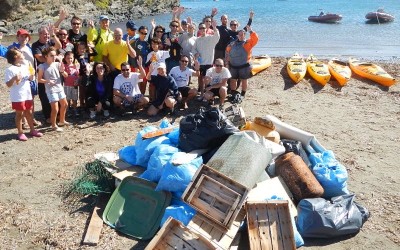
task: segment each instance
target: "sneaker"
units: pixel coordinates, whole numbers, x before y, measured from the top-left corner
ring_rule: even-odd
[[[104,110],[103,113],[104,117],[109,117],[110,115],[110,114],[108,110]]]
[[[63,129],[57,126],[56,127],[52,127],[52,130],[58,132],[63,132]]]
[[[41,137],[44,135],[42,133],[37,130],[33,130],[30,134],[31,136],[36,137]]]
[[[27,141],[28,139],[25,134],[21,133],[23,134],[18,134],[17,138],[18,138],[19,141]]]
[[[96,116],[96,111],[90,111],[90,119],[94,119]]]
[[[196,100],[199,101],[203,101],[203,95],[201,95],[197,97]]]

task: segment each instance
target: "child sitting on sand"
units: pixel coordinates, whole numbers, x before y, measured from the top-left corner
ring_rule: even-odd
[[[67,75],[63,63],[57,62],[55,60],[56,55],[57,55],[55,47],[48,47],[43,50],[42,54],[45,58],[46,62],[39,65],[38,70],[38,82],[44,84],[45,84],[45,90],[51,106],[51,123],[53,131],[61,132],[64,130],[58,126],[70,125],[65,120],[65,116],[66,112],[67,104],[66,96],[64,92],[64,89],[61,83],[61,73],[65,78]],[[57,115],[58,111],[60,111],[59,118],[59,124],[56,123]],[[58,104],[60,104],[60,109],[58,105]]]
[[[15,121],[18,132],[18,140],[23,141],[29,140],[23,132],[22,125],[22,119],[24,115],[28,123],[30,130],[30,135],[36,137],[41,137],[42,133],[34,129],[32,110],[33,105],[32,96],[30,85],[30,81],[34,79],[34,72],[30,72],[28,67],[29,63],[27,62],[24,63],[24,57],[22,53],[17,49],[8,49],[8,51],[6,54],[7,62],[12,65],[6,69],[5,74],[5,78],[6,84],[10,89],[10,97],[12,104],[12,108],[16,111],[16,116]]]

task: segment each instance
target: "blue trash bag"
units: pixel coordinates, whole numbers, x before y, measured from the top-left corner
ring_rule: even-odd
[[[173,155],[170,162],[165,165],[160,179],[158,184],[155,190],[159,191],[163,190],[173,192],[184,192],[198,168],[200,167],[203,162],[202,157],[198,157],[193,160],[189,163],[176,166],[171,163],[172,160],[183,156],[184,158],[185,152],[178,152]]]
[[[171,217],[179,221],[186,226],[187,226],[190,221],[194,216],[196,214],[196,210],[187,204],[183,202],[176,198],[173,198],[172,201],[171,205],[166,208],[165,212],[161,221],[160,226],[162,227],[163,225],[169,217]]]
[[[158,182],[161,177],[162,171],[164,167],[169,161],[173,155],[174,154],[180,151],[178,148],[167,144],[162,144],[158,146],[157,146],[152,154],[148,163],[147,168],[144,173],[142,173],[140,177],[149,180],[149,181]]]
[[[173,131],[166,135],[170,140],[172,145],[177,146],[178,146],[179,142],[179,135],[180,131],[179,128],[175,128]]]
[[[348,176],[346,168],[336,160],[334,155],[332,151],[327,150],[320,153],[311,153],[309,158],[312,165],[312,170],[317,179],[320,183],[324,190],[323,197],[327,199],[338,196],[350,193],[347,189],[347,182]]]
[[[136,151],[135,146],[126,146],[119,149],[118,154],[120,159],[132,165],[136,165]]]
[[[165,128],[167,128],[173,125],[166,119],[163,119],[160,124],[159,127],[160,129]]]
[[[135,141],[136,151],[136,165],[138,165],[147,168],[147,165],[151,155],[154,151],[155,147],[156,147],[161,144],[170,144],[169,140],[166,136],[162,136],[148,139],[144,140],[142,138],[143,134],[157,130],[159,128],[157,128],[153,126],[148,126],[139,132],[137,136]]]
[[[298,248],[304,245],[304,241],[302,237],[298,231],[294,218],[294,217],[291,216],[291,220],[293,228],[294,233],[294,237],[296,246],[296,248]],[[274,195],[267,199],[268,200],[284,200],[284,199],[278,196]]]

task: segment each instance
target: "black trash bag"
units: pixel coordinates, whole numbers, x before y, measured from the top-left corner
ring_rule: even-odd
[[[292,152],[295,154],[300,156],[309,168],[310,166],[311,168],[311,164],[309,160],[306,152],[303,147],[301,142],[296,140],[286,139],[281,139],[281,142],[285,148],[285,153]]]
[[[330,201],[322,198],[318,198],[304,199],[300,201],[297,207],[298,213],[297,221],[296,222],[297,228],[302,237],[319,238],[330,238],[357,233],[361,228],[364,223],[369,217],[369,213],[367,209],[354,201],[355,195],[353,194],[332,197]]]
[[[215,148],[223,144],[228,137],[234,133],[239,131],[225,115],[216,107],[212,107],[208,110],[203,107],[195,114],[191,114],[185,117],[180,121],[179,142],[179,148],[185,152],[189,152],[193,150],[200,149]]]

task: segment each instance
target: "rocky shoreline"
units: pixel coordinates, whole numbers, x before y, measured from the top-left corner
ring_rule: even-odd
[[[35,34],[38,28],[43,25],[54,23],[57,19],[60,8],[64,8],[72,15],[74,14],[82,18],[84,21],[93,20],[97,21],[99,15],[106,14],[110,17],[110,21],[113,23],[125,21],[131,19],[139,19],[146,16],[155,15],[168,12],[175,6],[179,6],[179,0],[162,0],[158,1],[148,0],[131,0],[127,1],[121,0],[97,0],[84,2],[76,0],[20,0],[21,5],[16,5],[16,2],[12,0],[0,0],[1,4],[4,9],[0,11],[0,31],[7,34],[14,34],[19,28],[23,28]]]

